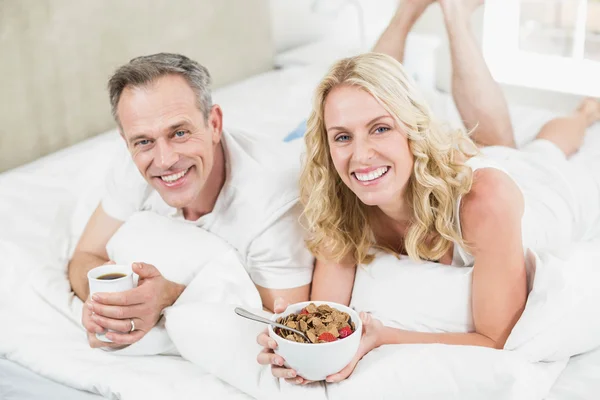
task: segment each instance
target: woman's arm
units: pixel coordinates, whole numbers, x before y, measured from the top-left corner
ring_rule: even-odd
[[[475,259],[473,274],[472,301],[473,313],[476,332],[492,340],[497,348],[502,348],[516,323],[524,310],[527,298],[527,278],[521,228],[524,205],[522,193],[511,178],[503,172],[493,169],[484,169],[476,172],[476,184],[471,192],[466,196],[462,211],[463,236],[468,243],[472,243],[472,253]]]
[[[512,329],[521,315],[525,306],[527,296],[525,263],[521,232],[521,220],[524,206],[521,192],[512,180],[503,172],[491,169],[476,171],[476,180],[470,193],[464,197],[461,209],[461,221],[463,237],[471,246],[470,251],[475,258],[472,287],[472,303],[475,332],[467,333],[430,333],[412,332],[384,326],[378,321],[367,315],[362,315],[364,331],[358,353],[348,366],[338,373],[328,377],[327,382],[338,382],[348,377],[362,357],[375,348],[385,344],[416,344],[437,343],[459,345],[481,346],[502,349]]]
[[[343,261],[339,263],[317,260],[314,268],[311,294],[310,299],[317,301],[319,300],[336,302],[348,306],[350,303],[354,282],[356,270],[356,265],[352,262],[347,262]]]
[[[489,168],[477,171],[471,192],[464,197],[461,209],[461,220],[463,239],[472,246],[469,250],[475,259],[472,287],[472,303],[475,333],[423,333],[403,331],[387,327],[381,330],[378,344],[405,343],[439,343],[503,348],[509,334],[524,310],[527,296],[526,281],[526,272],[521,230],[521,222],[524,206],[522,194],[511,178],[501,171]]]
[[[477,332],[469,333],[427,333],[407,331],[391,327],[384,326],[381,330],[377,344],[375,348],[385,344],[424,344],[439,343],[455,345],[462,345],[477,346],[495,348],[502,348],[499,343],[488,337]]]

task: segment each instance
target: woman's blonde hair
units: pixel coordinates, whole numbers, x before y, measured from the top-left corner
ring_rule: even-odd
[[[476,153],[476,147],[465,131],[445,129],[433,118],[430,110],[400,63],[391,57],[383,54],[368,53],[337,61],[317,87],[305,137],[307,151],[300,182],[304,213],[310,234],[307,245],[316,257],[337,261],[352,259],[356,264],[367,264],[373,260],[372,249],[380,246],[376,244],[370,220],[369,208],[345,185],[336,171],[331,158],[324,119],[324,104],[327,96],[333,88],[342,85],[357,87],[372,95],[395,120],[397,125],[407,136],[410,149],[414,157],[414,166],[409,182],[406,198],[412,209],[414,218],[410,223],[404,242],[405,251],[414,260],[438,260],[448,251],[453,241],[462,247],[466,247],[459,230],[456,212],[457,199],[470,191],[472,180],[472,171],[464,165],[464,160]],[[395,249],[384,249],[396,253]]]

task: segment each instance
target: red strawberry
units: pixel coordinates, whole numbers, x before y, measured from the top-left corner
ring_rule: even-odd
[[[319,341],[332,342],[337,340],[334,335],[328,332],[325,332],[318,336],[318,339]]]
[[[300,313],[300,315],[306,315],[310,313],[305,309],[307,308],[303,308]]]
[[[345,326],[339,330],[339,334],[341,338],[345,338],[353,333],[352,329],[348,326]]]

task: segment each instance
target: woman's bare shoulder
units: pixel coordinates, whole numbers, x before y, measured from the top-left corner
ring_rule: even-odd
[[[485,168],[474,171],[472,188],[464,197],[461,203],[460,215],[463,237],[468,241],[475,241],[483,234],[492,233],[498,224],[519,224],[523,213],[524,205],[523,196],[519,188],[510,176],[497,168]]]

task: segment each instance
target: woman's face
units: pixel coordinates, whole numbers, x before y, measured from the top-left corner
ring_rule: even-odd
[[[364,204],[386,208],[395,208],[404,198],[413,168],[413,156],[409,146],[407,136],[392,117],[374,97],[360,88],[342,85],[334,88],[326,97],[324,108],[324,119],[331,156],[336,170],[343,181],[358,197]]]

